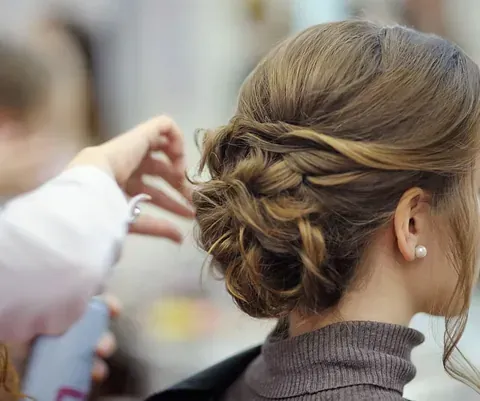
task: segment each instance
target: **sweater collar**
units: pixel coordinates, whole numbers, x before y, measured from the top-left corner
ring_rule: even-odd
[[[284,398],[362,384],[376,386],[402,393],[404,386],[414,378],[416,370],[411,360],[411,351],[425,340],[420,332],[406,327],[375,322],[346,322],[332,325],[297,337],[287,338],[286,331],[277,328],[263,346],[261,356],[254,361],[245,374],[246,383],[258,394],[268,398]]]

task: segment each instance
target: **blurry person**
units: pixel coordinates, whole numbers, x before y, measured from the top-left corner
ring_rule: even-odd
[[[105,137],[100,119],[100,112],[98,102],[98,93],[96,67],[94,59],[94,51],[93,40],[89,32],[80,25],[65,17],[54,17],[42,20],[34,27],[30,44],[42,58],[50,75],[50,89],[48,97],[49,118],[48,127],[49,131],[61,135],[61,140],[66,142],[65,147],[71,151],[75,151],[85,146],[98,143]]]
[[[44,176],[36,173],[49,164],[53,150],[57,150],[52,137],[39,129],[47,122],[48,112],[44,102],[49,90],[49,76],[37,58],[26,49],[6,42],[0,42],[0,54],[2,61],[0,65],[0,150],[2,165],[0,172],[0,196],[4,201],[34,188],[42,183]],[[1,248],[5,249],[0,258],[0,273],[10,271],[9,263],[16,263],[22,269],[26,254],[15,256],[15,247],[22,253],[30,246],[41,245],[35,238],[24,238],[38,231],[50,227],[63,218],[69,218],[76,201],[108,195],[101,183],[110,185],[110,179],[100,177],[85,178],[75,177],[76,172],[70,179],[56,180],[57,184],[49,184],[38,192],[26,195],[6,204],[0,216],[0,226]],[[55,287],[55,281],[49,281],[48,277],[38,282],[34,276],[42,271],[30,271],[25,267],[25,278],[16,270],[11,271],[10,279],[23,279],[23,285],[9,283],[7,276],[2,276],[3,300],[0,304],[0,321],[2,340],[9,339],[15,343],[10,348],[18,367],[22,366],[29,348],[21,343],[36,335],[51,331],[47,318],[39,322],[45,327],[28,327],[18,328],[11,314],[21,313],[23,324],[28,325],[31,319],[38,319],[34,316],[42,307],[47,309],[55,306],[44,299],[41,307],[34,302],[37,294],[30,300],[33,304],[21,305],[29,302],[27,296],[17,305],[15,300],[3,302],[13,294],[10,289],[19,290],[31,286],[58,295],[59,287],[52,292],[50,286]],[[181,237],[176,229],[163,223],[159,226],[149,219],[144,227],[150,234],[164,236],[180,241]],[[59,275],[70,274],[72,280],[80,278],[78,290],[88,282],[81,272],[69,271],[69,259],[75,255],[67,255],[64,260],[59,260]],[[107,333],[99,342],[97,351],[101,357],[108,357],[115,349],[115,338]],[[126,216],[121,219],[118,231],[104,219],[107,237],[103,239],[107,245],[120,239],[123,228]],[[98,190],[100,195],[88,192],[78,197],[61,189],[55,199],[55,193],[61,185],[71,185],[79,184],[78,191]],[[92,374],[96,380],[103,380],[107,372],[106,365],[99,359],[95,364]],[[82,228],[74,218],[62,223],[64,229]],[[55,260],[34,260],[37,268],[44,264],[55,270]],[[61,202],[68,202],[69,198],[74,200],[66,210],[53,210]],[[109,298],[108,302],[114,316],[118,313],[118,302]],[[95,254],[94,238],[84,243],[87,249]],[[175,211],[184,215],[190,213],[186,207],[179,205]],[[72,294],[65,293],[60,297],[75,298],[79,296],[71,287]],[[37,213],[34,206],[43,203],[47,209]],[[108,205],[108,196],[104,203],[107,208],[114,207],[115,203]],[[110,196],[118,197],[120,193],[113,189]],[[64,313],[51,312],[60,315],[53,320],[63,319]],[[175,203],[171,201],[167,208],[175,208]],[[165,167],[160,175],[169,173]],[[89,263],[99,258],[97,253]],[[29,258],[42,258],[32,254]],[[69,317],[69,321],[74,321],[76,317]],[[58,308],[63,305],[59,298]],[[35,222],[40,227],[31,227]],[[62,327],[69,326],[68,320]],[[56,241],[67,240],[58,237]],[[57,332],[65,329],[59,326]],[[42,222],[42,217],[50,220]],[[108,236],[118,237],[109,240]],[[81,265],[74,262],[80,270]]]
[[[9,146],[3,146],[0,152],[3,167],[0,173],[0,196],[6,197],[30,190],[41,184],[61,171],[71,158],[83,147],[100,143],[103,137],[97,104],[96,74],[94,73],[93,48],[89,35],[75,24],[59,19],[52,20],[35,30],[34,39],[29,49],[17,49],[17,58],[1,57],[7,61],[1,68],[5,75],[3,82],[9,81],[0,90],[5,105],[1,104],[3,114],[10,122],[19,123],[14,131],[23,130],[27,132],[35,131],[35,135],[14,135],[10,138],[5,138],[5,132],[0,140],[9,142]],[[38,61],[32,63],[32,48],[36,52],[35,56],[45,65],[42,69]],[[12,112],[28,112],[27,120],[17,115],[11,116]],[[8,44],[3,43],[4,50],[9,52]]]
[[[443,36],[449,35],[445,22],[445,2],[442,0],[407,0],[387,1],[367,0],[346,0],[349,6],[353,15],[381,21],[385,23],[401,23],[412,27],[420,31],[427,33],[432,33]]]
[[[48,74],[39,61],[25,48],[3,41],[0,44],[0,57],[2,61],[0,65],[0,158],[2,165],[0,172],[0,199],[4,199],[34,188],[44,181],[44,177],[49,176],[45,169],[55,151],[55,147],[49,136],[40,131],[47,118],[47,108],[44,103],[48,92]]]
[[[46,110],[41,106],[47,93],[48,79],[46,72],[41,64],[28,50],[17,45],[2,41],[0,45],[0,99],[0,150],[2,165],[0,172],[0,203],[8,198],[32,188],[41,182],[40,177],[33,178],[36,170],[41,169],[43,165],[48,163],[48,158],[43,154],[42,141],[36,136],[42,134],[34,132],[44,119]],[[21,372],[29,350],[28,344],[10,344],[11,357]],[[106,334],[99,342],[97,351],[101,357],[105,358],[112,354],[115,348],[115,340],[111,334]],[[97,381],[104,378],[107,371],[104,363],[98,359],[95,363],[92,374]],[[114,315],[118,314],[119,308],[117,302],[109,297],[108,302]],[[31,151],[34,144],[35,150]]]
[[[0,158],[2,165],[0,172],[0,195],[5,200],[16,197],[3,205],[0,215],[0,245],[9,251],[0,255],[0,274],[4,274],[0,282],[3,289],[0,304],[0,340],[29,340],[33,335],[64,330],[80,312],[83,300],[92,289],[87,287],[104,278],[105,268],[115,261],[127,227],[130,210],[118,185],[120,181],[130,184],[122,189],[132,196],[141,193],[150,194],[153,204],[185,217],[192,217],[193,213],[190,207],[143,183],[142,172],[161,177],[188,198],[184,177],[183,140],[177,126],[166,117],[158,118],[121,137],[102,145],[84,150],[74,159],[75,163],[83,158],[118,147],[119,154],[106,159],[115,161],[116,166],[102,165],[107,174],[96,168],[69,168],[62,174],[36,191],[27,193],[45,181],[45,175],[38,172],[51,166],[51,161],[61,149],[56,147],[57,135],[49,133],[49,103],[45,101],[49,96],[51,74],[44,69],[38,58],[25,49],[6,42],[0,42]],[[176,226],[168,222],[161,222],[143,217],[131,228],[142,233],[169,238],[177,242],[181,241],[181,236]],[[39,250],[56,254],[52,260],[36,261],[37,269],[10,270],[12,259],[19,267],[28,266],[27,259],[35,256],[20,249],[39,245]],[[23,285],[33,286],[30,295],[18,300],[13,297],[8,301],[12,288],[19,288],[14,280],[27,279]],[[151,158],[146,141],[149,135],[155,135],[152,145],[157,147],[171,160]],[[53,227],[58,219],[58,231],[69,230],[72,243],[51,245],[56,241],[61,241],[49,227]],[[62,303],[58,296],[73,300],[71,315],[61,312],[57,318],[51,308],[58,308]],[[24,320],[5,325],[3,321],[21,309]],[[71,282],[73,294],[69,295],[67,282],[53,292],[48,287],[63,279]],[[108,176],[127,170],[126,176],[118,177],[117,183]],[[39,323],[37,314],[44,312],[50,315]],[[50,292],[49,301],[36,302],[37,297],[46,296]],[[97,218],[96,226],[86,220],[89,215]],[[145,153],[135,159],[135,146]],[[78,260],[81,247],[89,251]],[[132,145],[132,150],[125,147],[125,141]],[[94,206],[98,202],[98,217]],[[134,171],[135,179],[128,180]],[[76,202],[83,202],[82,206],[75,206]],[[35,204],[45,209],[36,210]],[[40,281],[33,280],[37,273]],[[45,273],[42,267],[49,267]],[[32,309],[32,316],[27,312]]]
[[[432,33],[443,36],[447,36],[444,12],[444,0],[403,0],[405,13],[404,15],[407,24],[410,25],[423,32]]]
[[[289,1],[281,0],[243,0],[245,13],[245,25],[246,45],[249,49],[244,72],[241,77],[242,81],[252,70],[261,58],[275,45],[289,34],[291,27],[291,5]]]
[[[425,340],[421,333],[408,327],[414,314],[426,313],[447,318],[443,363],[449,374],[480,392],[480,373],[468,363],[458,365],[457,345],[463,333],[478,272],[480,161],[480,69],[459,47],[442,38],[399,26],[385,26],[363,21],[345,21],[314,26],[280,44],[265,57],[247,79],[240,92],[236,113],[226,125],[205,133],[200,170],[207,173],[193,193],[201,246],[208,252],[216,269],[225,277],[226,287],[242,311],[255,318],[279,319],[279,325],[263,346],[236,356],[163,393],[150,397],[149,401],[180,400],[264,401],[269,400],[402,400],[404,387],[417,373],[411,361],[411,351]]]
[[[13,199],[4,206],[0,214],[0,340],[27,341],[39,334],[61,334],[81,316],[90,298],[97,293],[104,283],[112,266],[119,259],[122,243],[127,231],[167,238],[181,243],[183,237],[173,223],[141,214],[132,220],[132,206],[127,203],[123,191],[132,197],[141,193],[149,196],[151,203],[185,217],[194,217],[190,207],[169,197],[162,192],[143,183],[143,175],[160,176],[185,197],[189,199],[189,190],[184,181],[184,147],[181,133],[173,121],[166,117],[158,117],[138,126],[130,131],[101,145],[84,149],[73,159],[64,172],[36,190]],[[0,387],[8,384],[8,358],[4,357]],[[169,159],[156,159],[152,153],[162,151]],[[13,389],[10,393],[20,395]]]
[[[34,43],[38,50],[43,53],[52,75],[50,99],[50,127],[53,131],[67,135],[80,147],[98,143],[107,138],[106,127],[102,120],[99,99],[98,77],[96,55],[95,38],[86,27],[65,16],[57,16],[44,20],[35,31],[36,35]]]
[[[131,209],[124,197],[122,190],[132,196],[141,193],[149,195],[151,203],[184,217],[194,217],[190,207],[143,183],[143,174],[161,177],[187,197],[188,193],[178,169],[184,169],[182,148],[177,139],[179,131],[167,117],[152,120],[117,138],[95,148],[87,148],[78,154],[63,173],[34,191],[15,198],[5,204],[0,215],[0,247],[5,250],[0,257],[1,290],[0,311],[0,339],[27,340],[36,334],[51,334],[61,332],[78,318],[84,308],[83,304],[104,280],[110,266],[118,259],[121,244],[131,218]],[[173,223],[141,215],[130,227],[131,232],[168,238],[181,243],[182,236]],[[162,150],[170,157],[171,163],[151,157],[151,152]]]

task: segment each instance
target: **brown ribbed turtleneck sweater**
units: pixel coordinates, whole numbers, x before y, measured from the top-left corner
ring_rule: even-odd
[[[289,338],[285,330],[277,329],[268,339],[262,349],[261,355],[251,363],[242,376],[232,385],[223,398],[224,401],[263,401],[267,400],[314,401],[395,401],[402,400],[404,386],[415,377],[416,370],[410,359],[412,349],[422,343],[424,339],[423,335],[415,330],[400,326],[370,322],[349,322],[336,324],[297,337]]]

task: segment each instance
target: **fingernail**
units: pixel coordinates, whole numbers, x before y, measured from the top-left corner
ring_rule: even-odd
[[[179,244],[182,244],[184,242],[184,238],[183,234],[179,231],[178,230],[172,238],[173,241]]]
[[[103,381],[107,377],[108,371],[106,364],[102,361],[97,360],[96,362],[95,360],[92,370],[92,379],[97,382]]]
[[[115,336],[111,333],[113,332],[109,332],[105,334],[104,334],[100,341],[99,342],[96,349],[97,355],[103,358],[105,358],[111,356],[115,351],[116,345]]]
[[[107,293],[100,296],[108,307],[110,314],[110,318],[115,318],[121,313],[122,309],[122,305],[119,299],[113,295],[108,293]]]
[[[168,144],[168,139],[166,137],[160,136],[155,140],[155,144],[157,147],[161,147]]]

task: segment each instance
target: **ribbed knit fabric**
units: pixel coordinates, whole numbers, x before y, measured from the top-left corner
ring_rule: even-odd
[[[287,338],[286,331],[278,329],[272,334],[264,345],[260,356],[252,362],[245,372],[231,387],[224,396],[224,401],[258,401],[287,399],[291,401],[362,401],[373,400],[392,401],[402,400],[404,386],[414,378],[416,370],[410,359],[412,349],[424,341],[423,335],[415,330],[400,326],[371,322],[349,322],[336,324],[297,337]]]

